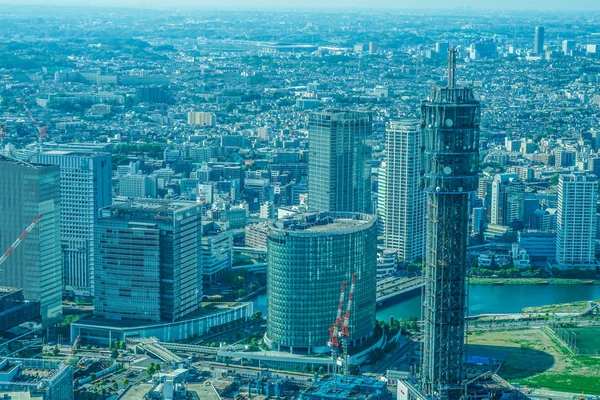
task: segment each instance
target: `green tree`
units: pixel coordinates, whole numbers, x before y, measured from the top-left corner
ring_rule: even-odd
[[[124,386],[125,386],[129,384],[129,380],[125,377],[124,379],[123,377],[122,384]]]
[[[57,356],[60,352],[60,349],[59,351],[58,346],[55,346],[52,351],[53,356]]]
[[[92,380],[93,382],[96,378],[96,374],[92,372],[90,375],[91,382]]]
[[[111,352],[111,358],[115,359],[118,358],[119,354],[119,352],[117,348],[115,346]]]

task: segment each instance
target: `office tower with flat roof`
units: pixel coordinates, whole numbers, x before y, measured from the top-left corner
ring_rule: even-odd
[[[559,268],[564,269],[574,268],[595,269],[596,265],[595,256],[595,241],[597,220],[596,213],[598,183],[596,175],[581,172],[577,172],[565,175],[560,175],[559,179],[558,192],[556,252],[556,260]]]
[[[96,262],[96,279],[94,305],[94,315],[105,319],[134,320],[142,322],[171,322],[176,321],[199,309],[202,296],[202,244],[201,203],[167,200],[139,200],[132,202],[112,205],[101,210],[95,236],[97,253]]]
[[[375,325],[377,255],[376,242],[376,217],[368,214],[348,213],[311,213],[299,214],[272,222],[267,242],[267,274],[268,318],[265,339],[272,348],[293,352],[328,353],[329,328],[335,323],[342,282],[350,283],[353,273],[357,275],[349,321],[350,331],[349,342],[350,346],[361,343],[372,335]]]
[[[423,296],[423,340],[421,374],[422,389],[427,395],[449,400],[457,400],[461,398],[464,379],[466,300],[467,245],[469,232],[469,208],[472,195],[478,190],[478,178],[480,103],[475,99],[472,89],[465,87],[455,87],[456,49],[449,49],[448,54],[448,87],[433,87],[428,99],[422,102],[422,119],[424,159],[424,188],[427,198],[425,285]]]
[[[368,113],[349,111],[332,110],[310,114],[308,123],[309,137],[308,205],[310,210],[325,212],[356,212],[371,213],[371,156],[372,116]]]
[[[522,229],[524,222],[524,206],[525,186],[522,180],[519,179],[517,173],[504,173],[502,174],[496,174],[492,183],[491,219],[491,223],[497,225],[509,226],[515,229]]]
[[[421,161],[422,157],[421,149],[422,141],[420,121],[416,120],[401,120],[387,123],[386,132],[385,187],[380,200],[382,204],[377,206],[383,210],[382,220],[384,248],[397,250],[399,260],[411,262],[419,259],[424,255],[425,235],[425,196],[420,186]]]
[[[571,55],[573,50],[575,50],[576,46],[576,42],[573,40],[563,40],[562,43],[562,51],[564,55]]]
[[[533,50],[534,53],[540,55],[544,53],[544,27],[540,26],[536,26],[535,29],[534,49]]]
[[[111,179],[112,175],[111,162],[111,155],[107,153],[98,153],[64,150],[53,150],[34,155],[33,161],[47,164],[60,165],[61,220],[63,280],[64,287],[69,294],[76,297],[93,295],[94,226],[98,216],[98,210],[111,204],[112,196]]]
[[[40,301],[40,309],[44,324],[53,322],[62,316],[62,285],[60,211],[61,207],[60,186],[60,171],[58,166],[27,163],[0,155],[0,248],[2,252],[6,251],[30,224],[41,214],[42,217],[29,234],[3,263],[0,285],[12,287],[23,288],[24,297]]]

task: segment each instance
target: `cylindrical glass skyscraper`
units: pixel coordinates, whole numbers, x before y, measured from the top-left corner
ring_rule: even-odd
[[[320,353],[328,351],[329,329],[334,323],[339,302],[342,282],[349,282],[343,306],[345,312],[352,274],[357,274],[356,283],[349,321],[350,331],[349,344],[353,345],[362,341],[372,335],[376,320],[376,216],[357,213],[310,213],[276,221],[271,224],[268,240],[268,268],[267,281],[268,313],[266,341],[274,349],[296,352]]]

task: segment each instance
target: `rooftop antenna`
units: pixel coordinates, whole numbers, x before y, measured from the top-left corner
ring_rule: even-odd
[[[455,86],[455,79],[456,59],[456,55],[457,49],[455,48],[452,48],[448,49],[448,88],[454,88]]]

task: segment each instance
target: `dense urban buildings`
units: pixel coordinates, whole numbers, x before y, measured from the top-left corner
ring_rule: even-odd
[[[319,113],[311,113],[308,120],[309,154],[308,186],[309,206],[310,210],[325,212],[352,212],[371,213],[371,153],[372,117],[369,113],[333,110]]]
[[[60,165],[61,201],[61,225],[62,243],[63,285],[67,292],[77,297],[93,297],[93,286],[94,278],[93,273],[94,251],[94,229],[99,210],[111,204],[112,198],[111,178],[112,180],[111,155],[106,153],[89,153],[57,150],[53,150],[34,155],[32,160],[37,163]]]
[[[281,351],[319,353],[328,352],[329,328],[335,323],[342,282],[351,283],[352,274],[356,274],[356,286],[350,312],[350,345],[359,344],[372,335],[375,324],[376,246],[376,218],[372,215],[353,213],[309,213],[278,220],[271,224],[267,247],[267,265],[268,322],[265,339],[270,347]]]
[[[595,270],[597,264],[595,260],[595,243],[597,222],[596,209],[597,202],[598,180],[597,176],[581,172],[561,175],[559,179],[558,192],[556,251],[556,261],[560,269],[577,268],[590,269]]]
[[[62,272],[60,248],[61,235],[60,226],[61,199],[60,194],[60,172],[58,166],[28,163],[0,155],[0,246],[5,252],[13,243],[38,216],[43,215],[24,241],[15,249],[2,266],[2,274],[0,284],[11,287],[22,288],[25,298],[39,300],[43,323],[50,323],[62,317]]]
[[[598,334],[590,325],[599,312],[600,284],[600,217],[596,181],[600,174],[600,44],[596,41],[600,15],[595,12],[490,12],[464,8],[446,12],[378,10],[374,3],[368,12],[341,10],[281,12],[257,8],[235,11],[186,8],[171,12],[149,9],[147,2],[134,10],[5,4],[0,9],[0,152],[10,162],[0,161],[0,268],[4,269],[0,291],[0,354],[6,357],[54,358],[74,369],[72,389],[77,400],[186,397],[196,392],[200,398],[286,397],[383,399],[398,384],[398,400],[453,398],[466,389],[465,398],[518,398],[517,389],[501,383],[518,381],[524,394],[540,386],[576,393],[597,391],[600,371],[584,367],[586,355],[571,356],[549,338],[563,323]],[[366,267],[376,283],[366,305],[351,306],[365,320],[347,325],[358,341],[345,358],[344,332],[329,336],[341,296],[341,316],[348,304],[353,269]],[[537,309],[544,318],[511,318],[525,308],[559,300],[571,305]],[[14,164],[38,173],[37,189],[11,170]],[[305,215],[362,215],[317,225]],[[480,314],[502,313],[510,326],[537,325],[510,330]],[[446,65],[449,47],[456,48],[456,80]],[[377,218],[377,238],[358,256],[351,251],[364,247]],[[518,351],[505,358],[489,346],[514,346]],[[183,232],[178,219],[188,207],[195,212]],[[468,317],[469,346],[467,355],[462,345],[465,311]],[[99,158],[105,162],[101,182],[91,175]],[[578,334],[573,352],[586,352],[585,335]],[[343,371],[356,377],[333,379],[339,360]],[[276,227],[288,220],[307,229]],[[531,355],[555,362],[531,365]],[[317,237],[305,246],[298,234]],[[485,379],[495,370],[505,381]],[[22,379],[47,385],[26,372]],[[53,191],[42,182],[52,174]],[[575,335],[561,332],[568,346]],[[50,225],[51,201],[56,216]]]
[[[94,315],[109,320],[134,320],[142,322],[173,322],[199,309],[202,296],[201,205],[193,202],[162,200],[141,200],[133,202],[116,204],[100,210],[96,236],[97,258],[96,263],[96,278],[94,305]]]
[[[378,198],[378,210],[381,210],[379,217],[383,226],[382,234],[384,247],[396,250],[399,259],[410,262],[418,260],[424,255],[425,233],[425,197],[420,185],[421,175],[421,154],[422,139],[420,121],[416,120],[389,121],[386,130],[386,152],[385,165],[380,173],[386,178],[379,181],[379,192],[384,194]]]
[[[477,179],[479,144],[480,103],[475,98],[471,88],[455,86],[455,64],[456,50],[451,48],[448,52],[448,87],[433,87],[429,98],[422,103],[422,120],[425,161],[424,187],[427,197],[427,214],[425,284],[423,296],[423,325],[424,335],[422,351],[421,377],[424,391],[427,395],[449,400],[461,399],[464,375],[466,299],[467,247],[470,197],[478,188]]]

